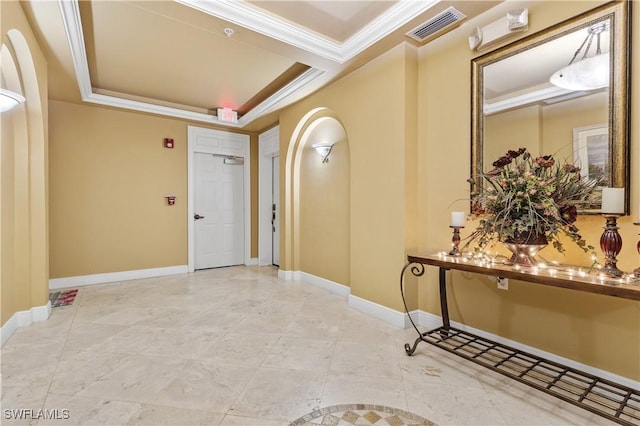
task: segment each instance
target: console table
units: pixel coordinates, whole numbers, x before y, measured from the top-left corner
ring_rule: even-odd
[[[419,342],[426,342],[549,394],[623,425],[640,425],[640,389],[634,389],[493,341],[450,326],[446,288],[447,270],[456,270],[505,278],[640,301],[640,278],[629,275],[624,278],[615,279],[602,276],[582,268],[558,265],[525,268],[480,260],[464,256],[452,256],[442,253],[433,255],[409,255],[400,277],[400,287],[405,310],[418,335],[413,345],[405,344],[406,355],[413,355]],[[416,277],[424,275],[426,265],[439,267],[439,291],[443,325],[427,332],[420,331],[409,314],[404,293],[404,279],[407,269]]]

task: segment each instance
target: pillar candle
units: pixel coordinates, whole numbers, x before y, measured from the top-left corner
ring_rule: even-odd
[[[464,227],[465,219],[465,212],[452,212],[451,215],[451,226],[454,227]]]
[[[602,190],[602,202],[601,213],[609,213],[620,214],[624,213],[624,188],[611,188],[604,187]]]

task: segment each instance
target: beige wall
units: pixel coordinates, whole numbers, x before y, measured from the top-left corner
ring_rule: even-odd
[[[350,160],[348,139],[342,138],[334,145],[328,161],[324,164],[316,151],[312,148],[312,144],[324,141],[322,134],[327,124],[337,122],[324,120],[310,132],[300,162],[300,265],[302,271],[345,285],[350,285]],[[314,138],[314,134],[321,134]]]
[[[450,299],[453,319],[489,332],[636,380],[640,379],[640,303],[631,301],[512,281],[509,291],[498,291],[494,283],[485,278],[452,272]],[[447,225],[451,203],[461,198],[468,199],[468,186],[465,180],[468,175],[470,120],[470,60],[476,55],[467,48],[467,30],[451,32],[423,48],[420,53],[419,92],[426,95],[420,97],[419,194],[419,217],[426,217],[419,229],[422,250],[428,252],[445,248],[452,237]],[[622,218],[620,232],[625,242],[619,264],[622,269],[631,270],[638,266],[638,255],[634,248],[639,230],[630,223],[637,218],[640,192],[640,124],[635,113],[632,117],[631,158],[631,202],[634,216]],[[594,2],[532,2],[524,4],[529,8],[532,26],[529,34],[596,6]],[[437,271],[430,267],[420,286],[420,308],[438,314]],[[597,247],[603,224],[600,216],[581,217],[577,225],[586,239]],[[546,247],[543,256],[571,263],[589,263],[589,257],[572,247],[564,257]],[[501,16],[510,5],[504,3],[471,22],[466,23],[469,27],[486,25]],[[633,82],[632,111],[640,107],[640,75],[635,73]],[[632,69],[637,69],[640,52],[639,32],[634,32]],[[640,23],[640,10],[635,8],[632,27]],[[463,233],[463,237],[471,232],[473,225],[469,224]],[[515,138],[513,147],[519,147],[519,140]]]
[[[259,216],[259,196],[258,192],[259,184],[259,172],[258,168],[259,162],[259,153],[258,134],[250,134],[250,161],[251,197],[251,247],[250,254],[252,258],[257,258],[258,254]]]
[[[606,123],[608,118],[607,104],[608,96],[606,92],[599,93],[550,105],[536,105],[498,113],[485,118],[484,129],[485,140],[491,140],[491,144],[485,144],[484,149],[484,169],[490,171],[492,162],[514,147],[524,147],[534,154],[546,155],[551,154],[564,161],[573,162],[573,128]]]
[[[50,123],[51,277],[56,278],[181,265],[187,264],[187,153],[186,126],[184,122],[106,108],[50,100]],[[175,148],[163,149],[162,140],[168,137],[174,139]],[[176,204],[168,207],[164,196],[170,193],[176,195]]]
[[[502,156],[510,149],[524,147],[534,154],[542,153],[547,154],[547,152],[542,150],[542,108],[537,105],[504,112],[490,116],[485,119],[484,130],[485,140],[492,140],[491,144],[487,144],[483,151],[484,155],[483,159],[485,171],[493,169],[492,163],[497,159]]]
[[[407,184],[406,150],[411,151],[407,144],[416,143],[411,140],[416,131],[406,126],[416,120],[407,116],[416,113],[414,108],[408,109],[406,91],[415,91],[415,79],[410,80],[412,69],[416,68],[416,56],[412,47],[398,46],[346,77],[317,93],[282,111],[280,121],[281,154],[286,153],[295,140],[291,140],[296,127],[305,115],[317,107],[326,107],[338,116],[346,131],[349,143],[350,171],[350,284],[353,295],[400,310],[401,300],[396,284],[398,273],[405,260],[405,229],[412,214],[405,212],[405,191],[412,191],[412,185]],[[293,243],[288,243],[289,237],[283,232],[285,244],[281,257],[281,269],[298,271],[302,263],[314,269],[313,259],[296,260],[302,253],[292,253]],[[285,173],[293,173],[293,164],[284,164],[281,171],[283,194],[287,193]],[[318,238],[317,252],[335,250],[331,241]],[[281,224],[293,222],[290,211],[284,210]]]
[[[0,184],[1,199],[0,212],[0,266],[1,324],[5,324],[15,313],[45,306],[48,301],[47,157],[47,63],[18,2],[0,2],[2,44],[7,50],[7,56],[3,56],[2,73],[3,86],[22,93],[28,101],[10,111],[2,113],[1,121]]]
[[[51,277],[55,278],[174,266],[187,264],[187,125],[185,121],[88,105],[83,105],[51,100],[50,105],[50,121]],[[257,162],[251,169],[252,211],[257,208]],[[252,214],[252,256],[257,256],[257,214]],[[162,146],[163,138],[174,138],[175,148],[167,149]],[[170,193],[176,195],[176,204],[168,207],[164,196]],[[251,152],[256,151],[257,143],[254,135],[251,144]]]
[[[557,153],[557,158],[565,158],[569,161],[573,161],[573,129],[593,125],[606,124],[608,120],[608,95],[605,91],[585,97],[546,106],[543,110],[543,118],[542,153]],[[586,171],[587,165],[583,165]]]

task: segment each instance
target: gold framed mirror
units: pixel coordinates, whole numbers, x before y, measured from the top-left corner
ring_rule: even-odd
[[[631,2],[626,0],[610,2],[472,60],[472,119],[471,178],[479,183],[479,175],[492,169],[492,162],[509,150],[525,147],[534,155],[553,155],[581,167],[583,176],[599,177],[601,186],[625,188],[625,213],[629,214],[629,122],[630,14]],[[585,75],[595,76],[594,65],[583,61],[592,57],[605,72],[599,82],[580,80]],[[593,204],[579,213],[599,213],[600,205]],[[574,76],[575,67],[589,67],[588,73]],[[570,82],[558,81],[558,75]],[[549,78],[556,73],[553,84]]]

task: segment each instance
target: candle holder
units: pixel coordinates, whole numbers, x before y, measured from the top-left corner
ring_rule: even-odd
[[[616,256],[620,253],[622,246],[622,239],[618,231],[617,220],[622,214],[609,213],[601,214],[606,220],[604,231],[600,239],[600,247],[605,257],[605,264],[602,270],[604,274],[614,277],[619,277],[623,275],[623,272],[618,269],[616,265],[617,261]]]
[[[452,240],[453,247],[451,251],[448,252],[449,255],[454,256],[460,256],[461,254],[460,250],[459,249],[459,244],[461,240],[460,235],[460,229],[464,228],[464,226],[448,226],[453,229],[453,233]]]
[[[636,277],[640,277],[640,267],[638,267],[633,272]],[[640,239],[637,244],[637,250],[640,255]],[[640,222],[635,222],[634,225],[639,226],[640,226]]]

